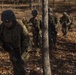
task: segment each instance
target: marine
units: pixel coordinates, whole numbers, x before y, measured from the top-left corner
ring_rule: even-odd
[[[63,12],[63,14],[61,18],[60,19],[60,23],[62,26],[62,32],[64,37],[67,37],[68,27],[69,26],[71,22],[70,18],[69,18],[67,13],[65,12]]]
[[[0,45],[3,47],[5,47],[4,45],[6,44],[6,48],[8,48],[10,44],[11,49],[12,47],[14,51],[14,55],[13,55],[13,51],[12,50],[10,54],[10,50],[8,50],[10,57],[11,63],[12,61],[13,67],[14,75],[25,75],[26,72],[24,67],[23,64],[24,63],[21,57],[21,56],[24,51],[24,49],[25,51],[28,45],[28,39],[27,41],[28,37],[28,32],[26,32],[24,26],[23,26],[17,22],[16,17],[13,11],[11,10],[4,10],[1,14],[1,20],[2,22],[0,26],[0,36],[4,39],[2,40],[6,43],[5,44],[0,40]],[[15,55],[18,56],[19,62],[17,61],[15,61],[14,56]],[[4,49],[6,52],[5,48]]]
[[[41,27],[41,21],[38,16],[38,11],[35,9],[33,9],[32,12],[32,16],[29,21],[30,24],[31,22],[32,30],[33,37],[34,47],[39,48],[40,40],[39,38],[42,25]]]
[[[52,9],[53,8],[49,8],[48,11],[49,15],[48,13],[49,20],[48,21],[49,26],[48,24],[49,30],[49,42],[50,48],[52,46],[56,47],[57,41],[57,29],[58,25],[57,27],[58,20],[57,15],[56,17]]]

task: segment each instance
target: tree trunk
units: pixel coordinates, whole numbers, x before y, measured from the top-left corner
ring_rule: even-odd
[[[3,9],[4,1],[5,0],[2,0],[2,12],[4,8]]]
[[[33,0],[29,0],[29,6],[32,11],[33,8]]]
[[[53,0],[53,7],[54,9],[55,1],[55,0]]]
[[[49,55],[49,46],[48,33],[48,0],[42,0],[42,20],[43,24],[42,35],[42,53],[43,67],[43,75],[52,75],[51,72],[50,64]]]

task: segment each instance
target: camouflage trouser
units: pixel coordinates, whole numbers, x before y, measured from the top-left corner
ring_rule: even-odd
[[[57,40],[57,32],[50,32],[49,35],[49,47],[56,46]]]
[[[23,62],[21,58],[19,50],[15,50],[16,54],[17,54],[20,61],[19,62],[15,61],[14,60],[12,54],[10,54],[10,59],[13,64],[13,67],[14,75],[25,75],[25,70],[23,64]]]
[[[33,37],[34,47],[39,47],[39,38],[38,34],[36,35],[37,34],[33,35]]]
[[[25,75],[25,71],[23,65],[21,63],[17,62],[18,63],[13,64],[14,75]]]
[[[66,27],[62,26],[62,30],[63,36],[67,35],[68,29],[67,25]]]

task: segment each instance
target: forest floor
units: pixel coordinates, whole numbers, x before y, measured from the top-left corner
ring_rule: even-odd
[[[50,60],[52,72],[53,75],[76,75],[76,27],[73,27],[71,32],[69,31],[67,35],[67,38],[66,38],[62,36],[61,27],[58,32],[57,46],[56,50],[54,47],[51,51],[50,49]],[[30,53],[30,58],[27,64],[26,65],[26,70],[27,74],[25,75],[42,75],[42,59],[41,55],[42,57],[41,50],[38,55],[36,52],[37,51],[34,51]],[[1,49],[3,48],[0,48],[0,75],[13,75],[13,66],[10,60],[9,54],[6,52]],[[76,22],[76,21],[74,21],[74,25]]]

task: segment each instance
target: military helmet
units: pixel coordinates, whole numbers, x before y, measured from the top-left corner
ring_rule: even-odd
[[[48,8],[48,12],[51,12],[52,14],[53,10],[52,8]]]
[[[38,15],[38,11],[35,9],[33,10],[32,11],[32,15],[34,16]]]
[[[14,12],[11,10],[4,10],[1,15],[1,20],[4,21],[11,21],[16,20],[16,18]]]

